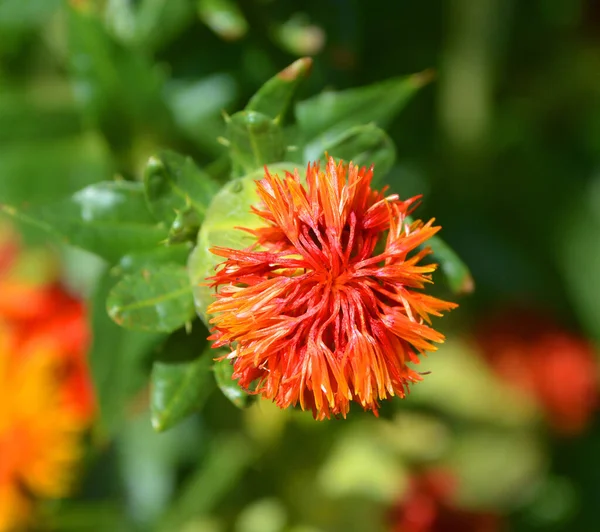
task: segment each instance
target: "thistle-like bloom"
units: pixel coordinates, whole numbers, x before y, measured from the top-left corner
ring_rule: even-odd
[[[281,178],[266,171],[264,179],[256,184],[262,205],[251,210],[265,222],[259,229],[244,229],[255,237],[255,244],[243,250],[213,247],[212,252],[226,259],[209,280],[218,290],[217,300],[210,305],[213,347],[229,346],[232,350],[228,357],[234,364],[233,378],[243,387],[274,401],[282,408],[299,403],[302,409],[311,409],[317,420],[347,414],[352,400],[377,414],[378,400],[397,395],[404,398],[409,384],[421,380],[421,376],[406,364],[419,362],[418,354],[436,349],[434,343],[442,342],[445,337],[430,326],[430,317],[457,306],[422,293],[436,265],[420,263],[431,252],[422,245],[439,230],[432,222],[408,222],[407,217],[414,208],[417,198],[401,201],[396,194],[387,196],[371,187],[373,171],[329,159],[325,172],[316,164],[308,165],[305,187],[296,171]]]
[[[37,498],[55,498],[67,495],[80,455],[80,437],[91,420],[95,407],[85,359],[90,337],[83,304],[56,285],[37,285],[18,279],[17,260],[23,256],[15,239],[0,244],[0,530],[20,530],[30,525],[34,509],[34,503]]]

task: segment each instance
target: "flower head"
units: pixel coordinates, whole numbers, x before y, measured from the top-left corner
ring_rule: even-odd
[[[0,530],[12,530],[15,525],[24,521],[30,513],[31,497],[56,498],[67,494],[74,468],[79,458],[79,440],[82,424],[75,411],[66,404],[62,383],[58,376],[61,368],[55,352],[45,342],[31,342],[17,351],[17,339],[4,329],[0,334],[0,388],[3,394],[0,403]]]
[[[529,310],[510,309],[491,316],[479,325],[476,337],[482,352],[493,369],[504,379],[527,393],[540,404],[549,422],[555,430],[565,435],[577,434],[584,430],[598,405],[599,393],[598,365],[595,352],[590,343],[565,329],[548,316]]]
[[[90,420],[95,411],[95,403],[93,391],[87,368],[86,355],[90,342],[90,332],[88,327],[86,310],[82,302],[68,293],[59,284],[54,284],[39,286],[10,280],[6,281],[0,280],[0,320],[8,325],[15,337],[15,348],[18,352],[22,346],[33,340],[42,341],[52,347],[52,352],[60,361],[66,384],[64,391],[73,407],[83,420]]]
[[[0,530],[11,530],[25,525],[31,516],[34,499],[62,497],[67,494],[80,453],[80,436],[90,422],[94,409],[93,395],[85,361],[86,352],[89,342],[89,333],[83,304],[56,284],[38,285],[18,279],[13,272],[14,256],[20,253],[13,239],[5,245],[0,245],[0,262],[4,267],[0,269],[0,389],[2,393],[0,404]]]
[[[211,248],[212,252],[226,259],[210,279],[211,285],[218,288],[217,300],[210,305],[213,347],[231,346],[229,357],[235,366],[233,376],[245,389],[255,384],[254,391],[284,407],[300,403],[301,409],[311,409],[317,419],[347,414],[352,400],[377,413],[378,401],[396,395],[404,397],[410,384],[422,379],[407,363],[418,363],[420,353],[435,349],[434,343],[443,342],[443,335],[430,327],[430,317],[457,306],[422,293],[436,265],[421,263],[430,251],[421,246],[440,229],[432,222],[408,222],[407,217],[414,208],[417,198],[401,201],[397,195],[387,195],[371,188],[372,170],[336,162],[330,157],[324,172],[317,163],[308,166],[305,187],[297,171],[286,174],[283,179],[266,171],[264,179],[256,184],[262,205],[251,210],[265,222],[261,228],[245,230],[254,236],[256,243],[245,249]]]

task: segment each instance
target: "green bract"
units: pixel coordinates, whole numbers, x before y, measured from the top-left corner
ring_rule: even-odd
[[[207,324],[209,319],[206,310],[214,298],[214,290],[207,286],[207,278],[214,275],[215,267],[225,259],[210,252],[210,248],[217,246],[226,248],[241,249],[252,245],[253,241],[252,235],[238,228],[255,228],[265,224],[260,218],[251,212],[251,205],[258,205],[259,199],[256,190],[256,181],[262,179],[265,170],[258,170],[248,175],[234,180],[221,189],[215,196],[207,212],[206,217],[199,233],[197,244],[190,256],[188,264],[188,270],[193,290],[195,306],[199,317]],[[295,166],[292,162],[267,165],[270,173],[283,175],[286,171],[294,172]]]
[[[253,111],[240,111],[227,119],[227,130],[229,147],[232,166],[232,173],[234,177],[241,176],[259,168],[265,164],[276,162],[284,159],[286,151],[282,129],[275,121],[266,115]]]

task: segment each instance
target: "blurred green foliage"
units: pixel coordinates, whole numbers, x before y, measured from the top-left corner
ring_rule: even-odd
[[[95,341],[89,358],[101,409],[80,491],[71,499],[43,507],[48,530],[82,530],[92,522],[94,530],[271,531],[346,531],[384,530],[389,508],[405,491],[411,468],[445,464],[459,472],[463,487],[456,496],[461,505],[504,513],[514,530],[596,530],[600,475],[600,424],[596,419],[581,438],[558,439],[546,433],[535,406],[499,382],[458,337],[490,310],[512,303],[549,308],[569,327],[600,341],[600,10],[593,0],[433,0],[426,2],[346,1],[227,0],[0,0],[0,202],[6,210],[57,234],[54,246],[77,245],[102,257],[64,252],[67,272],[90,271],[81,288],[90,301]],[[199,229],[199,241],[190,259],[193,281],[203,280],[216,259],[205,250],[210,244],[229,245],[212,198],[228,178],[248,175],[268,163],[298,164],[323,157],[324,150],[335,156],[376,163],[376,179],[404,197],[424,194],[418,217],[434,216],[443,227],[442,236],[468,264],[478,289],[444,325],[452,340],[430,359],[432,372],[407,400],[384,404],[380,421],[353,411],[350,420],[315,423],[307,413],[277,411],[273,405],[252,401],[231,381],[227,362],[209,366],[205,326],[193,314],[207,304],[200,286],[192,293],[185,268]],[[464,290],[470,278],[453,251],[442,243],[436,252],[453,291]],[[240,191],[226,195],[241,182],[231,181],[215,198],[233,210]],[[22,226],[32,243],[47,237]]]

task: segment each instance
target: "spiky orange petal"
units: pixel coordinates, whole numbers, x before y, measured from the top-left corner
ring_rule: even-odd
[[[378,401],[394,395],[404,397],[410,384],[422,378],[406,364],[418,362],[418,354],[435,348],[445,338],[430,326],[430,315],[437,316],[457,305],[421,293],[436,265],[420,263],[430,251],[420,247],[440,229],[431,221],[407,223],[406,218],[418,198],[401,201],[396,194],[387,196],[371,187],[373,171],[329,159],[325,172],[316,164],[308,165],[304,187],[297,171],[281,179],[266,170],[265,178],[256,185],[262,205],[252,209],[266,224],[258,229],[243,229],[255,236],[255,244],[247,249],[212,248],[212,252],[226,259],[209,282],[218,289],[217,299],[210,307],[213,347],[230,346],[235,378],[241,386],[249,388],[256,382],[255,392],[275,401],[282,408],[299,403],[302,409],[312,409],[317,420],[348,413],[351,401],[357,401],[366,409],[377,413]]]

